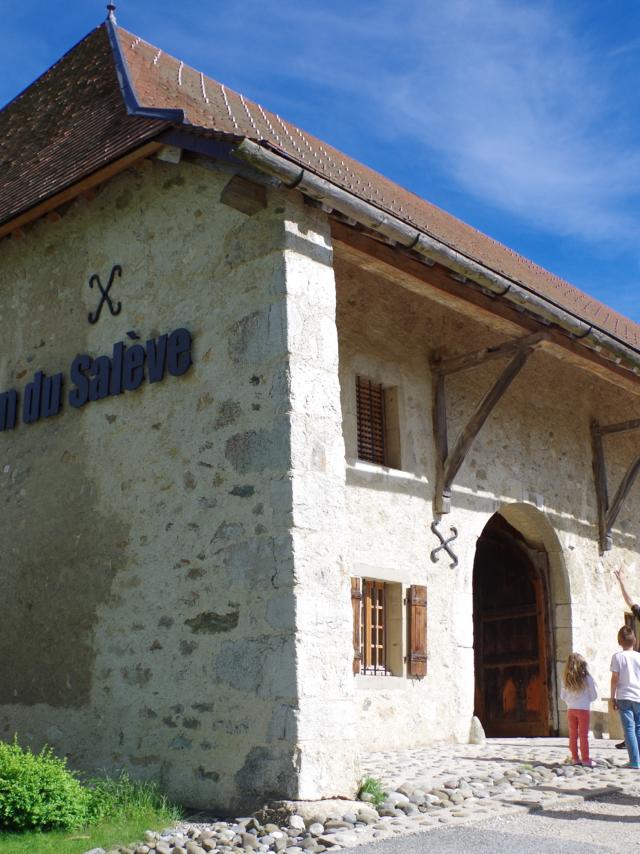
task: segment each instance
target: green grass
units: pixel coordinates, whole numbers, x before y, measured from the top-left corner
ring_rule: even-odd
[[[106,778],[90,781],[88,785],[93,791],[92,810],[94,821],[88,827],[74,831],[31,831],[19,833],[0,833],[0,854],[80,854],[95,847],[103,847],[106,851],[113,847],[141,841],[144,830],[163,830],[181,818],[180,810],[168,801],[153,783],[133,783],[124,772],[119,778],[111,780]]]
[[[359,798],[363,793],[367,793],[373,797],[372,805],[377,806],[385,801],[385,795],[381,783],[376,779],[372,777],[366,777],[362,782],[358,794]]]
[[[147,813],[139,812],[134,816],[106,819],[96,825],[86,829],[76,831],[28,832],[14,834],[0,833],[0,854],[72,854],[80,854],[95,847],[102,847],[107,851],[112,847],[140,841],[145,830],[162,830],[171,825],[176,819],[176,815],[151,810]]]

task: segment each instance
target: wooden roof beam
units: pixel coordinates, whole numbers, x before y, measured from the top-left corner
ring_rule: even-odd
[[[466,357],[457,357],[449,361],[449,370],[440,368],[442,361],[435,355],[431,360],[431,367],[435,374],[434,390],[433,423],[436,452],[436,490],[434,500],[435,513],[442,514],[450,512],[451,498],[453,483],[472,445],[486,421],[539,344],[543,336],[537,333],[497,347],[470,354]],[[452,451],[448,450],[448,427],[445,380],[447,374],[452,372],[451,363],[457,371],[479,366],[489,360],[511,355],[510,361],[485,395],[462,430]]]
[[[127,169],[139,161],[150,156],[162,148],[162,143],[156,142],[150,142],[133,150],[126,155],[111,163],[42,202],[19,216],[0,225],[0,239],[5,236],[22,230],[24,226],[44,216],[65,203],[84,195],[90,196],[97,186],[112,177]]]
[[[607,435],[640,429],[640,419],[634,419],[616,424],[601,426],[597,420],[593,418],[591,425],[593,467],[598,513],[599,541],[601,554],[612,549],[613,543],[613,527],[631,489],[640,473],[640,454],[636,456],[626,470],[611,503],[608,496],[608,479],[603,439]]]

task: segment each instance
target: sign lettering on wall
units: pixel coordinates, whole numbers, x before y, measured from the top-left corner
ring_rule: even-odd
[[[66,399],[71,408],[80,408],[89,403],[139,388],[144,382],[155,383],[162,381],[167,374],[178,377],[186,373],[192,363],[191,351],[192,337],[188,330],[181,328],[148,340],[145,344],[137,343],[127,347],[121,340],[113,345],[111,355],[103,355],[93,358],[87,354],[79,354],[72,361],[68,371],[70,386]],[[15,428],[19,422],[31,424],[48,417],[59,414],[62,409],[67,380],[63,372],[49,376],[38,370],[25,388],[22,396],[14,389],[0,393],[0,432]]]

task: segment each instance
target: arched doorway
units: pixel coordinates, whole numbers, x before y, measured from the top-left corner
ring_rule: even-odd
[[[520,533],[499,514],[495,514],[486,525],[477,544],[473,578],[475,680],[475,710],[488,736],[549,736],[553,730],[550,708],[551,663],[554,658],[551,648],[548,564],[546,551],[532,548]]]

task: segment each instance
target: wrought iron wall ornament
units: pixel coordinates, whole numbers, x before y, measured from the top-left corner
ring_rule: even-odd
[[[106,303],[112,316],[117,316],[121,311],[122,305],[119,300],[115,306],[109,294],[114,281],[115,276],[121,277],[122,273],[122,269],[120,265],[113,265],[106,288],[103,287],[100,278],[98,274],[94,274],[90,277],[88,285],[91,289],[96,284],[101,294],[100,302],[95,312],[90,312],[88,316],[89,323],[94,324],[99,320],[103,305]]]
[[[439,561],[438,554],[442,549],[446,552],[453,562],[449,565],[451,569],[455,568],[458,564],[458,558],[451,548],[450,544],[456,540],[458,536],[457,528],[453,526],[450,527],[450,536],[446,539],[438,529],[438,523],[434,520],[431,524],[431,529],[440,541],[440,545],[433,549],[430,555],[431,561],[435,563]]]

